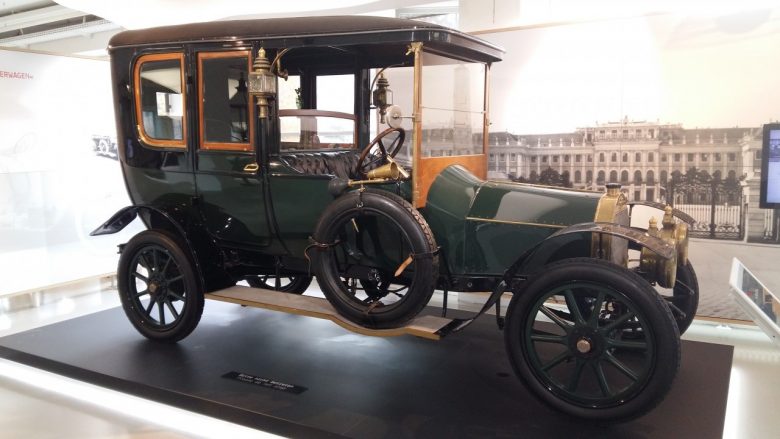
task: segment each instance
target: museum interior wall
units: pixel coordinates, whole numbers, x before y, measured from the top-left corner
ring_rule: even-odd
[[[120,208],[129,204],[116,155],[115,133],[108,61],[7,50],[0,50],[0,96],[4,97],[0,111],[0,244],[0,263],[4,268],[0,272],[0,295],[112,272],[116,263],[116,240],[91,237],[87,235]],[[127,240],[134,231],[124,231],[121,240]]]

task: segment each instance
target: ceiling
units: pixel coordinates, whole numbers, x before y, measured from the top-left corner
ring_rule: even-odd
[[[292,1],[242,0],[60,0],[56,2],[45,0],[0,0],[0,47],[20,48],[66,54],[105,56],[105,48],[111,36],[124,29],[136,29],[171,24],[243,18],[265,18],[289,16],[318,15],[366,14],[395,16],[398,12],[415,10],[424,15],[436,10],[457,12],[458,1],[432,3],[431,0],[300,0]]]

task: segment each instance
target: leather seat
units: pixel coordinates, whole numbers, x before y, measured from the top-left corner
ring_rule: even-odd
[[[332,175],[342,178],[355,178],[354,174],[359,156],[359,151],[349,150],[347,151],[332,151],[302,152],[286,153],[279,156],[281,162],[294,170],[303,174],[314,175]]]

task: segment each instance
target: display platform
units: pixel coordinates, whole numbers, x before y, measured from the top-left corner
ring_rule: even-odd
[[[733,347],[695,342],[683,342],[683,361],[673,388],[663,403],[650,414],[628,423],[611,426],[588,425],[546,407],[527,392],[513,374],[504,349],[503,336],[490,316],[484,316],[464,331],[437,342],[408,336],[381,338],[353,334],[329,321],[218,302],[208,301],[199,327],[185,340],[173,346],[149,342],[132,329],[122,310],[117,308],[0,338],[1,357],[99,385],[277,434],[293,437],[374,437],[378,438],[451,437],[614,437],[619,438],[722,437]]]

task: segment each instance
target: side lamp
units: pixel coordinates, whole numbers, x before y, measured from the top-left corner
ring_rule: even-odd
[[[373,92],[373,103],[375,107],[379,109],[380,119],[380,123],[385,124],[386,122],[386,118],[387,108],[393,104],[393,93],[391,89],[389,89],[389,81],[385,78],[384,74],[380,72],[376,81],[376,88]]]
[[[260,48],[254,61],[253,66],[253,70],[249,75],[249,93],[257,97],[258,117],[264,119],[268,117],[269,113],[269,99],[273,99],[277,93],[276,77],[271,71],[271,64],[266,56],[265,48]]]

